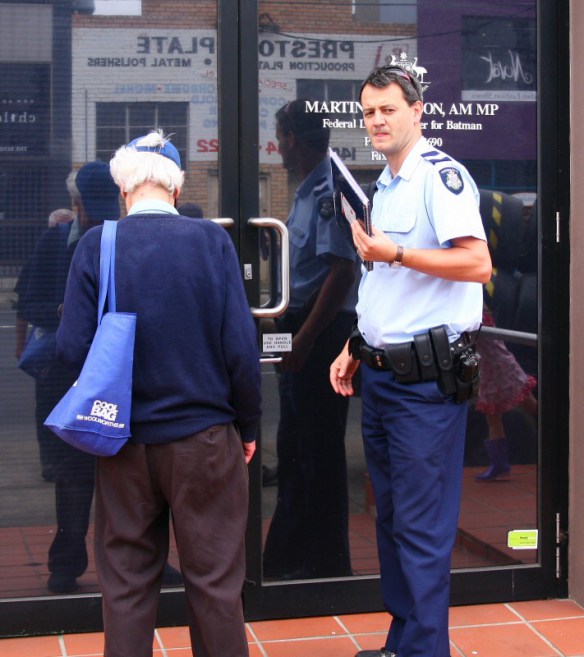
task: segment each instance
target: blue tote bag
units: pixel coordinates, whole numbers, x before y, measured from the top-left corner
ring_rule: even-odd
[[[63,440],[74,447],[97,456],[110,456],[116,454],[130,437],[130,423],[133,357],[136,321],[136,313],[116,313],[115,280],[115,242],[117,221],[105,221],[103,227],[100,257],[100,274],[98,308],[98,327],[84,365],[78,379],[53,410],[44,424]],[[104,314],[106,296],[108,300],[108,312]]]

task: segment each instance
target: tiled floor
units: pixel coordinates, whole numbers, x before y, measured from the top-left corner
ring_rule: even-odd
[[[451,608],[451,657],[584,657],[584,608],[569,600],[549,600],[502,604],[494,604]],[[383,643],[389,618],[382,612],[328,617],[252,622],[247,624],[250,657],[352,657],[360,649],[378,649]],[[60,635],[0,640],[0,656],[5,657],[99,657],[103,655],[103,636],[99,633],[92,634]],[[154,643],[154,657],[190,657],[188,630],[183,627],[157,629]]]
[[[452,569],[495,566],[536,562],[537,550],[512,551],[506,544],[508,530],[536,527],[536,468],[532,465],[516,465],[513,470],[513,476],[509,480],[490,484],[478,484],[473,477],[481,468],[464,468],[463,497],[457,541],[452,558]],[[47,595],[46,582],[48,577],[47,560],[48,549],[54,537],[54,525],[0,527],[0,598],[31,597]],[[355,575],[371,575],[379,572],[375,534],[375,511],[366,482],[364,488],[365,503],[363,512],[350,514],[349,529],[352,568]],[[78,581],[80,593],[90,593],[98,590],[93,555],[93,528],[91,524],[88,536],[89,568]],[[173,543],[170,554],[170,564],[178,568],[176,548]],[[269,522],[268,516],[264,524],[264,533],[267,533]]]
[[[553,600],[451,608],[451,657],[584,657],[584,608],[569,600]],[[518,554],[507,547],[506,539],[509,529],[535,526],[536,494],[536,468],[532,466],[514,466],[513,477],[508,481],[488,485],[475,483],[474,476],[479,468],[465,468],[463,501],[458,541],[453,556],[453,568],[476,568],[519,562]],[[247,626],[251,657],[352,657],[359,649],[378,649],[384,642],[389,620],[384,612],[329,617],[250,622]],[[46,554],[54,529],[51,525],[0,528],[0,598],[46,595]],[[100,633],[0,639],[0,657],[101,657],[103,653],[103,637]],[[363,575],[378,571],[374,527],[374,509],[366,500],[364,512],[351,515],[350,531],[351,553],[355,573]],[[191,655],[187,628],[158,628],[154,642],[154,657],[187,657]],[[98,587],[91,553],[90,568],[79,581],[81,593],[89,593]],[[522,550],[519,556],[524,563],[534,562],[536,550]],[[171,562],[176,565],[176,549],[171,551]],[[91,552],[92,540],[90,535],[87,542]]]
[[[569,600],[552,600],[502,604],[494,604],[451,608],[451,657],[584,657],[584,608]],[[536,483],[534,466],[516,466],[512,480],[486,487],[474,482],[475,468],[466,468],[459,538],[453,557],[453,567],[478,567],[517,561],[517,554],[507,548],[505,540],[508,529],[534,526]],[[377,649],[383,644],[389,620],[384,612],[326,617],[253,622],[247,624],[251,657],[352,657],[360,649]],[[46,594],[46,552],[54,529],[49,526],[2,528],[0,536],[3,547],[0,563],[0,597],[28,594],[32,596]],[[0,657],[101,657],[103,653],[103,637],[100,633],[0,639]],[[365,503],[365,513],[351,515],[351,550],[354,568],[361,574],[377,571],[374,529],[374,510]],[[183,627],[157,629],[154,643],[154,657],[186,657],[190,655],[188,631]],[[92,566],[80,581],[80,593],[93,591],[98,586]],[[521,552],[522,561],[528,563],[536,558],[535,550]],[[172,550],[172,562],[177,557]]]

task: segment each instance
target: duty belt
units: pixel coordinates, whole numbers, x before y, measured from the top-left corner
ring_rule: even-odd
[[[349,350],[353,358],[361,360],[369,367],[375,370],[394,372],[397,381],[405,383],[414,383],[424,381],[434,381],[448,378],[457,357],[475,344],[479,331],[465,332],[453,343],[448,343],[448,336],[444,325],[431,329],[426,333],[414,336],[414,340],[410,342],[388,345],[382,348],[376,348],[366,343],[357,328],[353,332],[349,341]]]

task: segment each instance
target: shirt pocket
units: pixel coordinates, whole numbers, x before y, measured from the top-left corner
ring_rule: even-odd
[[[299,248],[303,248],[307,242],[309,237],[309,233],[308,226],[296,225],[289,228],[289,237],[290,241],[295,247]]]
[[[380,229],[387,233],[391,233],[406,234],[412,231],[416,224],[416,215],[411,213],[412,212],[406,213],[393,211],[393,212],[385,214],[377,224]]]
[[[386,233],[406,234],[412,231],[416,224],[416,204],[407,200],[400,199],[396,202],[397,199],[390,197],[385,199],[383,205],[375,215],[374,220],[375,225]]]

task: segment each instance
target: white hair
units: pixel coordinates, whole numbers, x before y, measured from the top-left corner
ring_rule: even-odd
[[[78,203],[81,199],[81,195],[78,189],[75,181],[76,179],[77,171],[72,171],[68,176],[66,180],[66,186],[71,198],[73,202]]]
[[[117,150],[114,156],[110,161],[110,171],[114,180],[123,192],[130,193],[143,184],[150,183],[160,186],[167,190],[169,194],[173,194],[176,188],[182,188],[184,180],[184,172],[170,159],[154,152],[137,151],[134,146],[162,147],[170,140],[164,135],[162,130],[154,130],[140,140],[133,146],[124,145]]]
[[[49,227],[53,227],[61,223],[69,223],[75,219],[76,215],[72,210],[63,208],[52,211],[48,218],[48,223]]]

